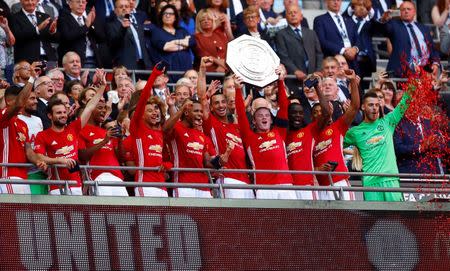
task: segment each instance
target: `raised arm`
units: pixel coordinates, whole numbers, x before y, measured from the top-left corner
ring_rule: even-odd
[[[13,117],[16,116],[19,112],[24,106],[31,92],[32,88],[32,84],[28,82],[20,92],[16,98],[14,104],[11,106],[7,107],[6,111],[4,115],[7,118],[1,121],[7,120],[9,120]]]
[[[178,111],[168,119],[165,123],[163,127],[163,132],[167,135],[171,135],[175,126],[175,125],[184,113],[192,108],[192,101],[189,100],[185,102],[179,111]]]
[[[105,89],[106,85],[104,81],[102,81],[102,85],[98,88],[97,89],[95,96],[90,99],[82,113],[80,117],[81,123],[81,128],[83,128],[87,123],[93,111],[102,97]]]
[[[351,102],[349,109],[345,112],[344,116],[343,116],[346,123],[350,126],[359,109],[360,105],[359,84],[359,79],[357,78],[354,70],[346,70],[345,72],[344,70],[345,75],[350,82]]]
[[[250,125],[247,118],[246,113],[243,97],[240,87],[236,87],[235,101],[236,105],[236,111],[238,119],[238,123],[240,130],[242,134],[242,138],[244,141],[249,139],[249,136],[252,131],[251,130]]]
[[[322,92],[321,86],[321,82],[319,82],[319,83],[315,85],[315,89],[318,96],[322,114],[320,116],[318,119],[317,123],[317,127],[319,131],[320,131],[325,128],[331,116],[331,112],[329,103],[325,98]]]
[[[157,67],[159,65],[155,65],[155,66],[152,71],[142,91],[134,113],[132,118],[130,122],[130,133],[132,134],[136,134],[138,129],[139,129],[139,121],[142,117],[144,113],[146,104],[149,98],[152,94],[152,90],[154,82],[158,76],[162,74],[163,72],[162,70],[158,70]]]

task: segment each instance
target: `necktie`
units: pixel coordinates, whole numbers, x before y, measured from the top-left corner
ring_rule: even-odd
[[[340,16],[336,15],[335,16],[336,18],[338,23],[339,29],[339,31],[343,39],[347,39],[348,38],[344,27],[341,18],[340,20]]]
[[[37,23],[36,18],[34,14],[28,14],[28,16],[29,16],[34,27],[38,26],[37,25]]]
[[[309,64],[309,59],[306,51],[305,48],[302,38],[302,34],[301,29],[297,28],[294,30],[296,34],[302,41],[301,40],[301,45],[303,48],[305,58],[304,61],[305,67],[307,71]]]
[[[80,15],[77,19],[77,21],[79,25],[79,26],[83,26],[84,24],[83,19]]]
[[[407,24],[407,25],[410,31],[413,38],[414,43],[417,51],[418,53],[419,58],[423,57],[422,56],[422,50],[417,37],[412,24],[411,23]]]
[[[106,14],[105,14],[107,18],[111,13],[112,13],[114,9],[114,5],[111,2],[111,0],[104,0],[106,5],[105,4],[106,10]]]
[[[302,34],[300,29],[298,28],[297,28],[294,30],[298,37],[299,36],[301,38],[302,38]]]

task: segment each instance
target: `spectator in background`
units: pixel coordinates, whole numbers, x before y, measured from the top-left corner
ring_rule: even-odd
[[[15,43],[15,38],[8,24],[8,20],[6,17],[0,16],[0,76],[4,78],[5,72],[5,68],[10,65],[13,64],[13,52],[11,51],[11,47],[13,47]]]
[[[59,17],[59,10],[61,10],[61,5],[54,0],[32,0],[37,3],[36,8],[36,10],[42,13],[44,13],[50,16],[52,20]],[[21,3],[18,3],[12,4],[11,8],[11,12],[14,14],[19,12],[22,8],[22,1],[19,2]]]
[[[214,22],[211,11],[205,10],[201,10],[198,14],[196,18],[196,24],[197,32],[195,35],[196,45],[196,55],[200,58],[205,57],[209,57],[212,62],[207,68],[207,72],[225,72],[227,68],[225,61],[226,60],[227,44],[230,40],[229,41],[227,37],[223,27],[214,28]],[[229,24],[225,24],[224,27],[230,27]]]
[[[176,8],[179,15],[179,27],[181,27],[187,30],[189,34],[189,35],[193,36],[196,32],[196,22],[194,18],[194,14],[189,8],[188,3],[184,0],[169,0],[169,4],[173,5]]]
[[[372,0],[372,4],[374,11],[374,19],[378,20],[379,19],[382,17],[384,13],[390,9],[395,9],[397,8],[397,4],[395,3],[399,0]]]
[[[397,104],[396,89],[394,84],[390,81],[386,81],[382,83],[381,84],[381,91],[383,92],[384,98],[384,102],[383,113],[386,114],[392,111],[393,111]]]
[[[14,46],[14,60],[26,60],[30,62],[42,60],[51,61],[57,61],[56,50],[52,47],[51,42],[58,42],[59,38],[56,27],[57,20],[52,21],[49,15],[36,11],[37,1],[21,0],[22,9],[17,13],[11,16],[9,24],[16,39],[16,42]]]
[[[405,0],[400,7],[400,20],[392,20],[389,11],[384,13],[383,17],[379,20],[383,23],[383,28],[385,35],[389,37],[392,43],[393,49],[386,70],[393,71],[396,77],[400,77],[405,76],[408,68],[414,72],[416,66],[431,66],[432,73],[436,76],[439,68],[440,62],[439,55],[435,50],[433,44],[433,40],[430,34],[430,29],[425,25],[415,22],[416,10],[414,3]],[[403,59],[407,63],[402,63]]]
[[[260,22],[260,14],[258,9],[257,6],[251,5],[246,8],[242,13],[244,26],[241,30],[242,31],[240,35],[244,34],[248,35],[265,40],[272,48],[276,48],[274,42],[270,36],[268,35],[266,31],[261,30],[259,26]]]
[[[64,75],[59,69],[55,68],[47,72],[47,76],[49,76],[54,84],[55,92],[63,91],[64,89],[65,80]]]
[[[148,17],[147,14],[143,11],[137,9],[137,5],[136,0],[129,0],[130,6],[130,18],[131,22],[138,25],[138,26],[142,26],[149,22],[147,21]]]
[[[130,4],[128,0],[119,0],[115,2],[114,16],[113,14],[106,23],[106,31],[107,37],[113,57],[113,66],[122,65],[130,69],[144,70],[152,66],[144,41],[144,37],[143,26],[131,21],[130,8]]]
[[[37,61],[31,65],[27,61],[23,60],[24,61],[20,61],[14,65],[13,83],[16,85],[23,87],[29,79],[32,73],[34,73],[34,68],[35,70]]]
[[[356,26],[352,20],[347,17],[343,17],[340,13],[342,2],[342,0],[326,0],[328,12],[315,18],[314,23],[314,29],[319,39],[324,56],[333,56],[340,54],[344,56],[348,62],[350,68],[357,70],[356,58],[359,51],[358,45],[358,35]]]
[[[51,125],[51,121],[47,115],[47,105],[50,98],[55,92],[54,86],[52,80],[47,76],[41,76],[36,79],[34,83],[34,87],[36,94],[38,98],[37,109],[35,115],[41,119],[44,129],[48,129]]]
[[[98,18],[96,18],[96,12],[94,8],[89,11],[86,10],[86,6],[87,2],[82,0],[69,0],[68,3],[71,10],[62,10],[61,15],[58,19],[58,31],[61,37],[58,49],[59,56],[62,56],[70,51],[74,51],[80,56],[81,64],[84,68],[88,68],[103,67],[101,56],[101,52],[99,49],[98,44],[106,41],[105,26],[103,22]]]
[[[195,45],[195,38],[189,35],[189,33],[183,28],[179,28],[179,15],[176,9],[173,5],[166,5],[161,10],[158,16],[158,27],[155,28],[152,34],[152,44],[158,55],[158,61],[165,61],[168,65],[167,69],[171,71],[184,71],[192,68],[192,61],[190,51]],[[178,78],[177,76],[172,79]]]
[[[360,0],[352,0],[352,4],[353,14],[351,17],[356,26],[357,32],[359,36],[360,43],[359,44],[359,51],[356,57],[359,69],[360,70],[359,74],[361,78],[367,77],[371,77],[372,73],[376,71],[376,58],[372,42],[372,37],[375,32],[375,26],[370,18],[369,11],[365,5],[359,3]],[[369,89],[369,82],[363,81],[361,82],[362,89]]]
[[[276,40],[276,44],[282,65],[284,64],[289,74],[294,74],[298,80],[304,80],[309,73],[312,73],[320,69],[323,56],[320,46],[319,40],[314,31],[301,27],[301,23],[303,16],[299,7],[295,5],[287,6],[286,12],[286,16],[289,26],[277,33]]]
[[[122,65],[120,65],[115,67],[114,66],[112,73],[113,76],[111,82],[111,86],[112,90],[116,90],[117,88],[117,83],[120,79],[130,77],[130,73],[126,67]]]
[[[439,28],[450,23],[449,16],[450,1],[448,0],[437,0],[431,11],[431,16],[433,24]]]
[[[227,15],[226,11],[229,6],[229,0],[207,0],[207,10],[211,12],[213,19],[215,28],[220,27],[224,24],[226,24],[231,25],[230,20]],[[226,28],[226,33],[229,40],[235,39],[234,38],[231,28],[227,29]]]
[[[65,82],[67,82],[73,80],[77,80],[81,81],[85,86],[87,82],[85,78],[82,78],[81,71],[81,60],[78,54],[75,52],[70,51],[65,54],[62,59],[63,70]]]
[[[79,99],[79,97],[84,88],[81,82],[77,80],[71,80],[73,81],[69,81],[68,84],[65,85],[64,91],[67,95],[69,97],[70,103],[71,105],[75,104],[75,110],[77,110],[80,106],[78,101]]]

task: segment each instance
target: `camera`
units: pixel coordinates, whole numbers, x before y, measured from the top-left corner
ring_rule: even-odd
[[[316,86],[319,82],[318,78],[316,77],[312,77],[308,78],[308,79],[304,81],[304,86],[308,88],[311,88]]]

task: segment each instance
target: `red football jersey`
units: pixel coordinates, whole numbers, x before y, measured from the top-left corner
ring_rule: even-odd
[[[115,151],[117,147],[118,143],[116,138],[111,138],[108,143],[103,146],[95,152],[88,163],[89,165],[104,166],[120,166]],[[106,135],[106,130],[100,127],[88,124],[82,129],[79,139],[79,149],[92,147],[103,141]],[[120,170],[109,170],[103,169],[101,170],[89,170],[90,175],[92,180],[93,180],[99,175],[104,172],[109,172],[119,178],[123,179],[123,176]]]
[[[0,151],[2,152],[0,163],[27,163],[27,160],[25,150],[25,144],[29,143],[28,130],[26,123],[15,116],[10,119],[7,119],[5,114],[7,109],[6,108],[0,111],[0,134],[1,138]],[[7,178],[13,176],[19,177],[27,180],[27,172],[28,168],[24,167],[8,167],[2,166],[2,171],[1,178]]]
[[[241,136],[239,130],[239,126],[236,124],[230,124],[224,123],[220,121],[212,114],[210,114],[209,118],[203,122],[204,130],[206,135],[210,136],[215,148],[217,154],[222,154],[226,151],[228,143],[231,142],[234,144],[234,148],[230,155],[227,163],[223,167],[229,169],[247,169],[246,158]],[[247,174],[243,173],[225,173],[224,176],[245,182],[246,183],[250,183],[249,178]]]
[[[238,114],[239,127],[242,134],[242,138],[254,167],[256,169],[260,170],[265,169],[277,171],[278,170],[288,170],[288,167],[284,142],[284,139],[286,135],[284,130],[275,128],[268,132],[264,133],[257,133],[252,131],[246,117],[243,98],[240,89],[236,89],[236,110]],[[291,174],[261,173],[256,175],[255,180],[256,184],[292,184],[293,180]],[[287,100],[283,84],[279,80],[279,100],[280,108],[279,110],[280,118],[285,119],[287,118]]]
[[[51,158],[61,157],[74,159],[74,160],[78,161],[78,136],[81,129],[81,121],[79,118],[67,126],[65,128],[62,132],[54,131],[51,127],[37,134],[34,148],[37,153],[44,154]],[[81,188],[81,178],[79,172],[77,171],[70,173],[67,168],[58,168],[59,180],[75,180],[78,182],[77,186]],[[56,175],[52,167],[49,175],[49,179],[56,179]],[[50,186],[50,190],[58,189],[58,186]]]
[[[296,131],[289,131],[286,140],[286,146],[288,161],[289,169],[294,170],[314,171],[313,160],[313,149],[315,140],[314,139],[317,135],[317,122],[313,122],[305,127]],[[314,185],[314,175],[310,174],[306,175],[302,174],[292,174],[293,180],[295,185]]]
[[[176,123],[172,132],[169,136],[173,160],[174,167],[179,168],[204,168],[203,165],[204,156],[207,151],[207,144],[206,136],[197,129],[186,127],[181,121]],[[174,181],[182,183],[209,183],[207,174],[203,173],[178,171],[174,173]]]
[[[314,164],[316,167],[321,165],[329,161],[334,161],[338,163],[338,164],[335,170],[337,172],[348,172],[344,159],[343,152],[343,143],[344,137],[349,127],[346,123],[343,117],[340,118],[322,130],[315,139],[316,145],[315,143],[313,154]],[[317,178],[320,185],[326,186],[330,185],[330,183],[328,175],[316,175]],[[334,183],[349,178],[349,175],[333,175],[332,178]]]

